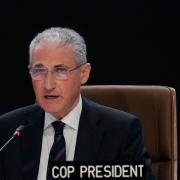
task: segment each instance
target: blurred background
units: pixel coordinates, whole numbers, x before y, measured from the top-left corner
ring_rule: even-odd
[[[1,95],[0,100],[0,115],[15,108],[34,103],[34,96],[28,71],[28,46],[33,37],[39,32],[52,26],[59,26],[72,28],[79,32],[84,37],[87,44],[88,56],[89,61],[92,65],[92,72],[88,84],[120,84],[143,85],[161,85],[175,87],[177,94],[178,118],[179,116],[180,83],[178,80],[178,61],[180,58],[179,50],[180,46],[180,28],[179,24],[180,20],[180,14],[178,1],[156,0],[158,1],[134,0],[85,0],[53,0],[49,1],[21,0],[1,1],[0,10],[0,41],[1,45],[0,62],[0,79],[1,85],[0,91]]]
[[[9,1],[1,2],[0,9],[0,20],[1,26],[0,30],[1,36],[1,68],[0,72],[1,86],[0,113],[2,113],[20,106],[32,103],[34,100],[34,96],[27,68],[28,62],[28,46],[33,37],[39,32],[51,26],[60,26],[73,28],[77,31],[85,38],[88,49],[88,57],[89,61],[92,65],[92,73],[88,84],[140,84],[173,86],[179,93],[180,87],[180,82],[177,81],[179,53],[180,30],[179,23],[180,18],[179,5],[174,1],[154,1],[132,0],[121,1],[117,0],[106,1],[96,0],[56,0],[47,1],[19,0]]]

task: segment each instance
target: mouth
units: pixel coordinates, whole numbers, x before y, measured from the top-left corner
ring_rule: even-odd
[[[58,98],[60,96],[54,95],[45,95],[44,98],[48,100],[53,100]]]

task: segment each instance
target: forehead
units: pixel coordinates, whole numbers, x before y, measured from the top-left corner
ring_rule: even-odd
[[[73,50],[72,47],[68,46],[60,46],[54,43],[45,43],[37,46],[32,55],[32,58],[31,65],[42,64],[43,66],[50,67],[54,66],[58,64],[61,64],[67,66],[71,66],[76,64],[75,59],[75,55]]]

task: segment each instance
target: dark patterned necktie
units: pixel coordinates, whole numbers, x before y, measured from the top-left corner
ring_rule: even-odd
[[[66,161],[66,147],[65,140],[63,134],[64,123],[60,121],[56,121],[52,123],[52,125],[54,128],[55,133],[54,138],[54,142],[50,151],[48,163],[47,176],[47,180],[50,180],[51,179],[51,175],[50,168],[51,170],[51,165],[53,165],[53,162],[57,162],[57,163],[59,162]]]

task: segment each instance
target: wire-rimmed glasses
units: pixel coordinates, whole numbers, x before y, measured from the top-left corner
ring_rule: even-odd
[[[86,63],[82,63],[84,64],[81,64],[71,69],[65,68],[67,67],[59,66],[54,66],[53,70],[49,72],[51,72],[54,75],[55,79],[60,80],[67,80],[69,76],[70,72],[71,72],[79,68]],[[45,78],[47,75],[49,71],[47,68],[43,67],[29,67],[29,72],[31,76],[32,79],[35,80],[41,80],[45,79]]]

